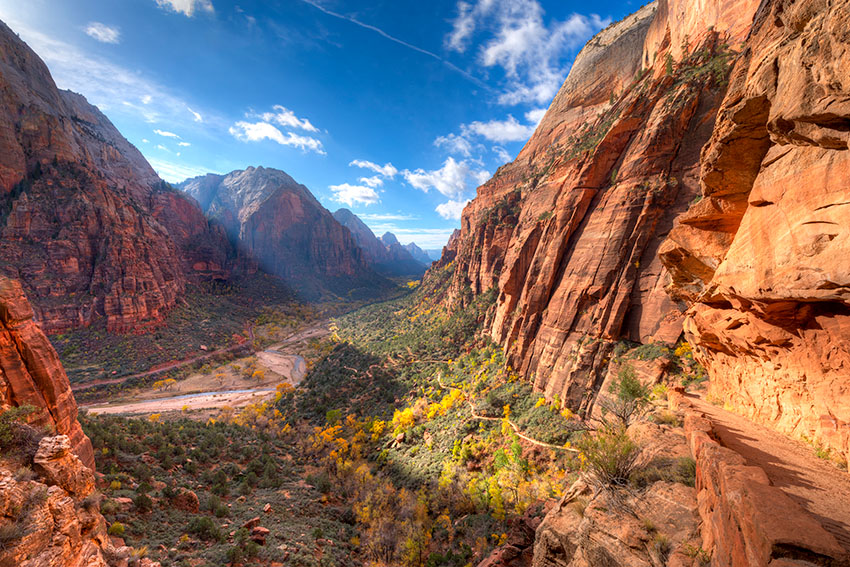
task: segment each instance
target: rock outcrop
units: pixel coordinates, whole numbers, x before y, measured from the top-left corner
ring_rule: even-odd
[[[850,250],[850,151],[850,36],[850,1],[763,2],[744,51],[736,64],[710,141],[703,150],[701,177],[702,199],[683,215],[661,249],[661,257],[673,277],[671,293],[690,307],[685,325],[686,338],[694,345],[696,358],[708,369],[711,393],[737,412],[795,437],[807,439],[850,460],[850,389],[846,378],[850,362],[850,269],[845,259]]]
[[[196,275],[221,275],[229,253],[224,235],[210,226],[194,204],[162,182],[142,156],[99,111],[79,95],[57,89],[44,63],[4,24],[0,23],[0,272],[21,281],[34,306],[37,319],[50,334],[91,324],[96,318],[106,318],[109,330],[126,331],[161,321],[182,293],[188,280]]]
[[[455,270],[447,301],[459,305],[495,286],[499,296],[489,334],[505,347],[510,363],[550,397],[556,396],[572,409],[588,413],[604,376],[614,343],[619,340],[676,342],[682,331],[682,308],[664,292],[670,277],[658,258],[658,250],[676,220],[699,194],[700,150],[711,136],[716,114],[725,93],[730,66],[746,28],[737,24],[751,19],[758,3],[753,0],[709,3],[713,8],[689,28],[687,48],[671,45],[680,12],[664,1],[651,4],[601,32],[580,52],[566,81],[532,137],[515,161],[499,169],[462,213],[461,232],[438,267],[454,258]]]
[[[319,282],[338,292],[379,281],[348,229],[343,228],[303,185],[299,184],[283,171],[261,167],[251,167],[224,175],[210,174],[184,181],[180,186],[184,192],[196,199],[209,219],[223,227],[231,241],[241,253],[254,259],[262,270],[282,277],[297,289],[307,294]]]
[[[67,437],[74,451],[86,467],[94,467],[93,446],[83,432],[77,419],[77,406],[71,390],[67,376],[53,347],[38,325],[33,320],[33,312],[19,283],[0,276],[0,413],[10,407],[32,405],[38,410],[28,418],[32,426],[49,428]]]
[[[388,275],[413,275],[420,276],[425,272],[426,263],[419,258],[415,258],[412,252],[416,250],[422,252],[413,242],[403,247],[392,233],[387,232],[379,239],[360,218],[347,209],[339,209],[333,213],[334,218],[344,227],[348,229],[357,244],[363,251],[366,259],[378,272]]]

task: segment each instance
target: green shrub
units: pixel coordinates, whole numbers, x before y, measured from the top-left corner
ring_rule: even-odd
[[[210,518],[206,516],[192,518],[188,527],[188,531],[204,540],[211,541],[222,541],[222,535],[219,526]]]
[[[650,393],[649,388],[643,385],[638,379],[632,366],[628,364],[624,364],[619,371],[617,380],[609,388],[610,397],[601,397],[599,403],[604,415],[613,414],[621,424],[626,425],[643,414],[649,404]]]
[[[4,551],[11,548],[19,542],[27,533],[23,526],[19,523],[14,521],[11,524],[0,526],[0,551]]]
[[[112,536],[121,537],[125,534],[125,526],[121,523],[116,521],[111,524],[108,529],[108,534]]]
[[[592,481],[603,487],[623,486],[627,484],[632,474],[637,470],[642,449],[628,436],[625,426],[605,426],[594,433],[585,432],[576,443],[576,447],[581,451],[582,459],[582,467],[590,476]]]

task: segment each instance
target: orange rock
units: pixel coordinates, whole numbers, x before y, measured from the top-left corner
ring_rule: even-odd
[[[91,443],[82,430],[77,420],[77,408],[66,374],[52,345],[33,319],[33,312],[19,283],[0,276],[0,406],[21,406],[27,404],[35,406],[39,411],[31,419],[33,425],[54,427],[56,432],[68,436],[70,445],[86,467],[94,467],[94,458]]]

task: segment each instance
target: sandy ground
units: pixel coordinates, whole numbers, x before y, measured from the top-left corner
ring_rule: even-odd
[[[249,391],[215,392],[177,396],[169,398],[163,398],[97,406],[89,406],[85,408],[90,414],[146,414],[173,411],[219,408],[224,406],[237,407],[259,402],[274,395],[275,389],[254,389]]]
[[[834,535],[850,554],[850,475],[825,460],[818,458],[812,448],[695,397],[689,400],[714,423],[717,436],[722,444],[742,455],[749,464],[762,467],[773,485],[781,489],[805,508],[829,531]]]
[[[196,373],[179,382],[167,390],[144,389],[131,392],[127,397],[107,403],[97,402],[81,407],[93,414],[146,414],[172,411],[216,409],[226,406],[238,407],[262,401],[274,394],[277,385],[285,382],[294,386],[299,384],[307,372],[307,364],[302,355],[306,353],[309,339],[321,338],[329,334],[327,321],[322,321],[301,330],[280,342],[252,355],[215,368],[210,373]],[[242,370],[252,364],[265,373],[261,380],[245,377]]]

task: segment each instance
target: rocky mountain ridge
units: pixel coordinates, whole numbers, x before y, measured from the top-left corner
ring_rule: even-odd
[[[212,222],[223,227],[234,247],[257,263],[262,270],[281,277],[297,289],[308,291],[317,280],[341,291],[363,283],[380,279],[371,269],[365,255],[348,229],[344,228],[319,202],[306,187],[298,183],[285,172],[271,168],[251,167],[224,175],[209,174],[182,182],[179,186],[184,192],[198,201],[202,209]]]
[[[419,248],[411,249],[414,243],[402,246],[394,235],[388,232],[379,239],[359,217],[347,209],[342,208],[333,213],[334,218],[343,226],[349,229],[357,244],[365,253],[369,262],[380,272],[390,275],[420,275],[424,272],[426,264],[419,258],[414,257],[413,252]]]
[[[845,314],[847,271],[833,261],[844,249],[847,224],[837,220],[847,196],[834,180],[846,178],[847,73],[848,39],[842,30],[849,10],[844,2],[724,1],[693,3],[658,0],[600,33],[582,50],[564,84],[534,134],[515,161],[502,167],[463,211],[460,234],[450,242],[436,268],[453,267],[453,274],[444,302],[462,306],[493,287],[499,293],[494,315],[486,322],[491,336],[505,348],[511,364],[548,396],[577,412],[590,413],[618,341],[674,344],[683,334],[709,372],[712,393],[744,414],[847,457],[850,410],[841,374],[847,366]]]
[[[79,95],[57,89],[43,61],[11,30],[0,22],[0,252],[2,273],[20,280],[34,304],[35,315],[46,331],[53,333],[89,325],[96,319],[105,318],[110,331],[129,331],[161,321],[193,278],[224,275],[231,251],[221,230],[211,227],[195,204],[163,183],[142,156],[99,111]]]

